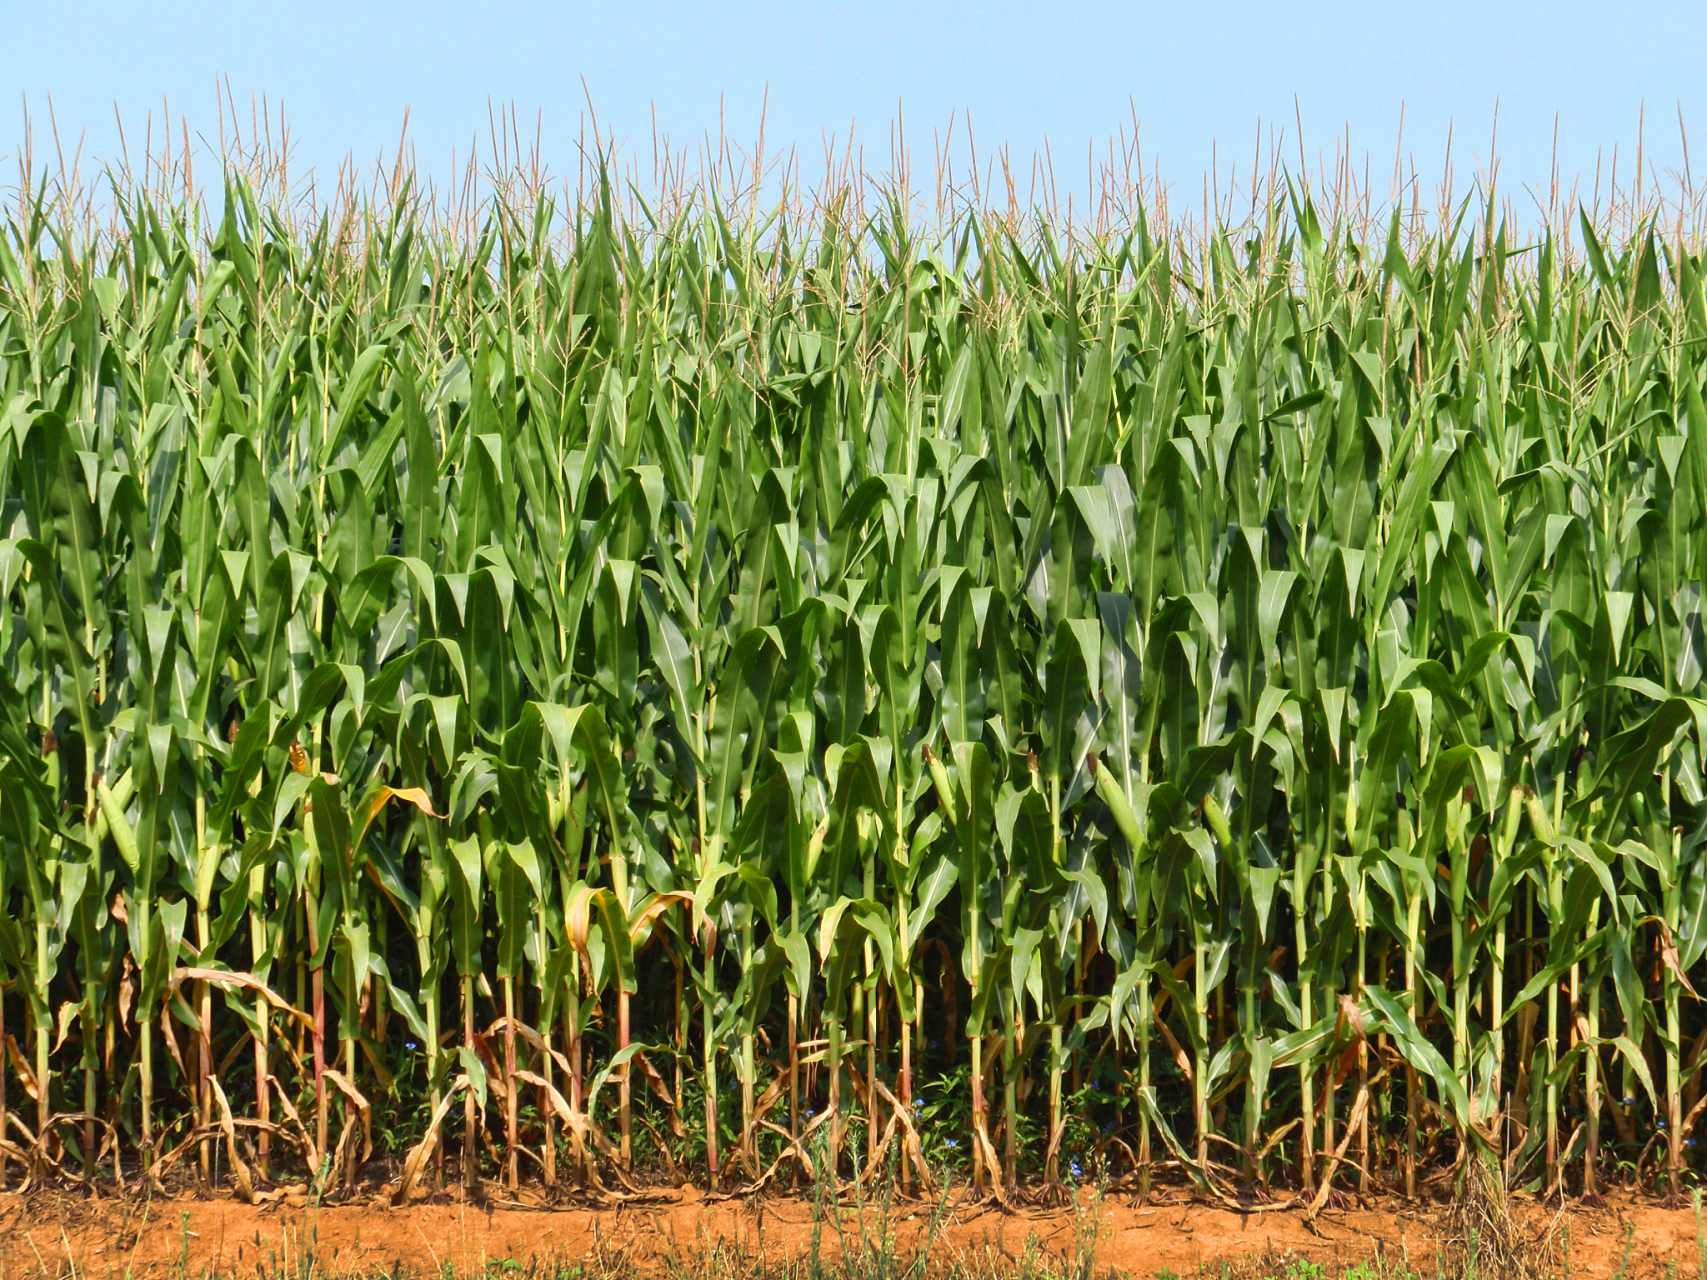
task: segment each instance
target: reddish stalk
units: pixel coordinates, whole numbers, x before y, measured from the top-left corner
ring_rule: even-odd
[[[471,1189],[475,1186],[477,1169],[476,1142],[476,1100],[472,1088],[465,1091],[465,1125],[461,1172],[464,1187]],[[471,1055],[475,1052],[471,981],[465,976],[461,980],[464,1044]]]
[[[4,1063],[0,1061],[0,1135],[7,1133],[7,1101]],[[6,1190],[8,1178],[8,1162],[3,1150],[0,1150],[0,1191]],[[0,996],[0,1047],[5,1044],[4,998]],[[144,1144],[146,1148],[146,1119],[145,1117]]]
[[[329,1128],[325,1074],[325,1001],[323,969],[317,967],[311,971],[312,1013],[312,1044],[314,1079],[316,1098],[316,1141],[317,1149],[323,1160],[326,1154]]]

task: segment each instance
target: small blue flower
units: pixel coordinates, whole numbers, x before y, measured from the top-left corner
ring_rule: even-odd
[[[418,1044],[412,1041],[405,1041],[405,1048],[410,1051],[413,1051],[419,1048]]]
[[[953,1139],[945,1139],[945,1145],[953,1150],[958,1148],[958,1141]]]
[[[1082,1177],[1082,1171],[1079,1163],[1076,1159],[1070,1162],[1070,1171],[1072,1176],[1077,1179]]]
[[[1626,1095],[1622,1100],[1625,1105],[1634,1105],[1637,1101],[1637,1097],[1634,1095]]]

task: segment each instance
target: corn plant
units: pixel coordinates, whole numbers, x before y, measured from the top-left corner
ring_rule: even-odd
[[[1175,224],[1159,206],[1095,227],[952,202],[922,222],[906,193],[826,188],[815,205],[741,214],[716,181],[623,205],[608,169],[559,201],[513,174],[467,220],[397,184],[314,211],[234,162],[215,196],[116,182],[105,224],[64,191],[30,185],[0,237],[0,1178],[227,1177],[251,1199],[280,1179],[345,1194],[373,1175],[387,1107],[420,1104],[395,1195],[445,1181],[637,1186],[659,1176],[750,1188],[815,1172],[931,1187],[927,1149],[963,1142],[981,1192],[1050,1195],[1089,1161],[1144,1192],[1161,1179],[1323,1205],[1334,1186],[1416,1194],[1422,1176],[1475,1157],[1548,1194],[1597,1191],[1611,1157],[1679,1196],[1707,1092],[1697,986],[1707,954],[1703,565],[1707,563],[1707,302],[1697,241],[1644,210],[1546,224],[1521,244],[1498,219],[1372,222],[1280,183],[1243,223]],[[931,1133],[921,1099],[952,1081],[965,1128]]]

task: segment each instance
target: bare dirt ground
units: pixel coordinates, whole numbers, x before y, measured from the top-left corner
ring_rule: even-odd
[[[201,1280],[212,1275],[277,1280],[384,1273],[467,1277],[517,1269],[578,1270],[580,1276],[713,1276],[785,1274],[813,1256],[813,1201],[783,1194],[734,1200],[681,1188],[609,1208],[560,1207],[520,1199],[480,1204],[447,1200],[394,1208],[387,1199],[314,1207],[297,1195],[258,1208],[228,1196],[120,1201],[70,1193],[0,1194],[0,1280],[47,1277],[57,1280]],[[1334,1276],[1357,1263],[1380,1262],[1375,1274],[1435,1277],[1439,1261],[1461,1242],[1450,1214],[1440,1204],[1331,1209],[1307,1225],[1301,1212],[1242,1213],[1190,1201],[1137,1203],[1130,1196],[1113,1193],[1075,1208],[1012,1212],[957,1196],[941,1204],[901,1202],[891,1212],[895,1255],[910,1259],[929,1243],[931,1270],[960,1265],[986,1276],[1060,1274],[1091,1252],[1093,1274],[1124,1276]],[[1541,1256],[1543,1239],[1569,1240],[1569,1259],[1556,1252],[1545,1270],[1560,1276],[1695,1276],[1698,1262],[1695,1214],[1623,1196],[1596,1208],[1544,1209],[1532,1202],[1513,1201],[1520,1234]],[[844,1206],[839,1235],[833,1212],[819,1216],[821,1256],[876,1247],[883,1235],[878,1212],[868,1205],[863,1216]]]

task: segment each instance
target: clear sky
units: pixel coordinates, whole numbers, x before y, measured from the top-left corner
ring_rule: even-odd
[[[1652,0],[1395,4],[1299,3],[939,2],[836,4],[635,0],[559,4],[371,0],[156,4],[127,0],[50,4],[0,0],[10,92],[0,95],[0,182],[13,183],[27,95],[39,162],[51,155],[49,95],[68,159],[81,138],[84,161],[116,157],[115,102],[134,149],[151,111],[158,132],[163,100],[210,144],[218,140],[216,85],[226,80],[245,118],[253,97],[284,103],[296,143],[295,168],[333,169],[346,154],[367,165],[394,148],[406,105],[418,165],[441,179],[474,140],[487,147],[490,104],[510,104],[529,140],[538,122],[545,160],[557,173],[572,169],[589,94],[601,127],[650,169],[654,125],[680,145],[725,129],[751,148],[765,109],[767,153],[799,149],[806,177],[821,169],[826,134],[844,142],[853,124],[870,171],[887,168],[891,125],[900,107],[914,152],[914,181],[932,182],[931,147],[951,124],[963,172],[968,118],[982,157],[1004,144],[1021,161],[1048,142],[1060,186],[1083,185],[1088,150],[1105,159],[1110,138],[1139,129],[1144,157],[1182,194],[1200,192],[1211,162],[1249,174],[1261,124],[1294,173],[1300,165],[1298,116],[1311,169],[1346,136],[1383,197],[1389,186],[1404,108],[1403,153],[1433,188],[1443,171],[1449,127],[1461,180],[1486,163],[1497,110],[1501,185],[1530,213],[1524,186],[1547,187],[1555,142],[1566,185],[1581,173],[1586,195],[1617,149],[1621,183],[1631,175],[1645,106],[1645,167],[1662,180],[1685,167],[1678,113],[1707,149],[1707,4]]]

